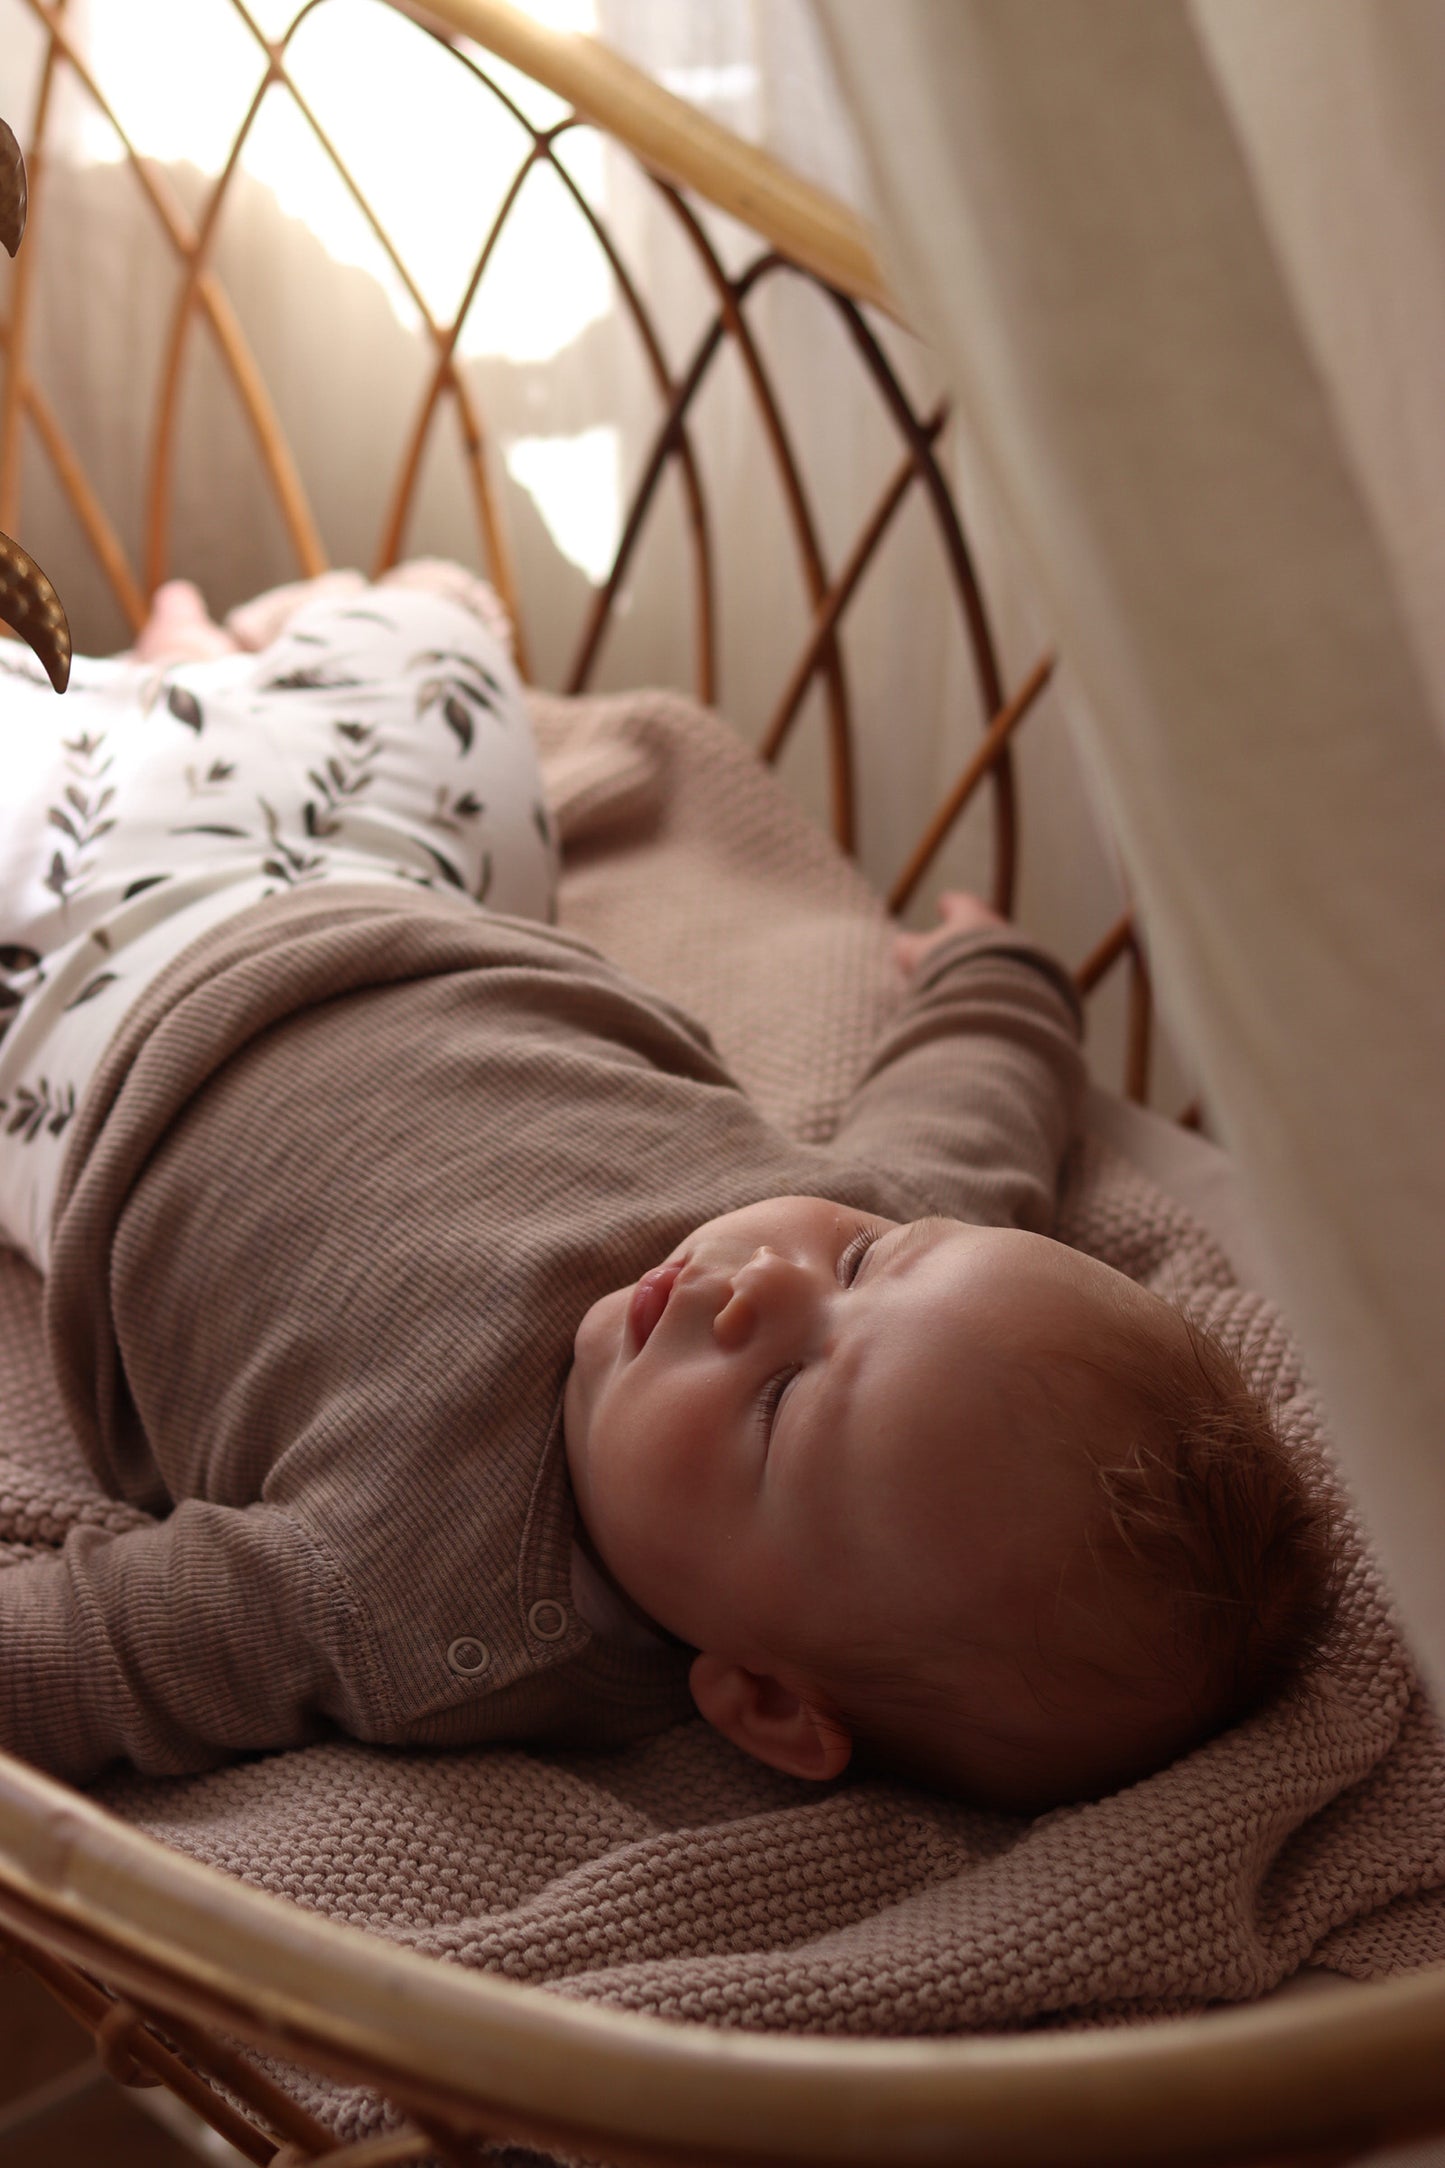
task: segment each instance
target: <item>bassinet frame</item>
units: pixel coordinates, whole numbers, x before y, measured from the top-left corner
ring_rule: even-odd
[[[124,2083],[165,2083],[253,2161],[477,2159],[479,2139],[501,2137],[636,2163],[1047,2163],[1274,2160],[1344,2162],[1378,2143],[1445,2128],[1445,1977],[1436,1973],[1119,2033],[902,2042],[744,2036],[598,2009],[436,1964],[306,1913],[166,1850],[72,1792],[0,1755],[0,1933],[9,1952],[94,2032],[102,2065]],[[531,133],[533,147],[485,240],[459,316],[437,322],[369,209],[366,213],[414,299],[434,348],[434,372],[394,488],[374,570],[402,556],[427,434],[444,399],[457,404],[484,566],[514,613],[525,669],[525,613],[489,468],[487,431],[453,357],[460,323],[526,172],[574,125],[591,121],[633,152],[674,211],[715,293],[715,317],[686,370],[674,376],[622,256],[584,203],[640,337],[661,410],[653,444],[563,690],[585,690],[659,479],[675,462],[687,497],[696,600],[695,693],[706,703],[715,690],[715,632],[706,508],[687,430],[692,404],[724,339],[740,352],[779,475],[813,616],[757,750],[776,760],[815,681],[823,687],[834,836],[853,848],[854,742],[839,627],[897,509],[916,482],[927,492],[969,640],[983,710],[978,744],[890,887],[890,908],[903,910],[966,806],[983,787],[992,793],[995,906],[1008,911],[1016,880],[1017,802],[1009,742],[1053,670],[1048,654],[1007,694],[967,545],[935,449],[945,415],[913,413],[864,305],[892,309],[866,230],[851,214],[675,101],[590,40],[558,37],[496,0],[436,0],[401,10],[447,43],[460,36],[514,64],[571,104],[572,117]],[[44,233],[45,124],[59,70],[66,66],[105,104],[68,32],[64,0],[24,0],[48,38],[39,103],[24,140],[30,172],[30,231],[13,275],[0,396],[0,528],[22,535],[21,432],[34,431],[129,622],[138,627],[169,563],[178,387],[196,326],[208,323],[249,420],[302,577],[325,569],[325,552],[277,412],[207,255],[247,128],[242,129],[199,224],[191,222],[160,171],[125,149],[183,273],[157,402],[142,561],[134,566],[29,365],[37,242]],[[743,306],[758,282],[784,269],[815,280],[838,312],[902,439],[898,469],[838,570],[828,571],[806,487]],[[407,2119],[402,2133],[346,2148],[250,2066],[233,2041],[378,2089]],[[1074,973],[1085,994],[1118,965],[1130,975],[1126,1091],[1147,1096],[1153,998],[1132,911],[1097,939]],[[763,249],[739,275],[727,275],[690,197],[721,208],[756,232]],[[304,104],[286,72],[287,35],[269,44],[236,0],[263,53],[257,100],[277,85]]]

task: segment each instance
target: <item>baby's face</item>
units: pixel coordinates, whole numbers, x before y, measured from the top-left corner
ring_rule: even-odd
[[[899,1224],[815,1198],[770,1199],[703,1225],[642,1280],[595,1303],[579,1327],[565,1401],[566,1449],[582,1519],[607,1569],[652,1618],[693,1645],[759,1671],[779,1669],[779,1652],[882,1638],[892,1644],[956,1638],[961,1606],[982,1700],[1017,1691],[1016,1656],[1039,1649],[1058,1629],[1059,1595],[1098,1507],[1098,1476],[1084,1451],[1045,1425],[1017,1420],[1020,1371],[1062,1344],[1087,1346],[1102,1303],[1144,1294],[1104,1266],[1042,1236],[935,1219]]]

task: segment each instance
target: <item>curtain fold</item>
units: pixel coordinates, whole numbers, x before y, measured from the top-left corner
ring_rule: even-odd
[[[1417,343],[1443,297],[1445,201],[1431,101],[1376,95],[1445,55],[1441,17],[1336,0],[1265,10],[1164,0],[1056,0],[1044,7],[814,0],[865,150],[891,271],[966,412],[1068,665],[1074,727],[1117,828],[1166,1010],[1248,1185],[1304,1355],[1326,1396],[1343,1465],[1374,1527],[1428,1675],[1445,1687],[1445,1334],[1445,699],[1421,567],[1441,564],[1443,499],[1419,489],[1390,429],[1390,396],[1406,429],[1427,412],[1439,448],[1438,356]],[[1376,231],[1333,228],[1311,161],[1340,146],[1373,188]],[[1350,316],[1351,257],[1368,237],[1369,335]]]

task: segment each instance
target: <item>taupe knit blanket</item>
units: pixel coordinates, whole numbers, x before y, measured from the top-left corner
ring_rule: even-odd
[[[113,1775],[95,1796],[134,1825],[214,1866],[386,1939],[463,1965],[665,2017],[749,2028],[900,2035],[1129,2021],[1255,1997],[1308,1964],[1363,1978],[1445,1960],[1445,1754],[1363,1543],[1349,1521],[1350,1571],[1339,1650],[1298,1707],[1266,1712],[1129,1792],[1023,1823],[873,1779],[813,1788],[747,1761],[699,1720],[622,1752],[401,1754],[334,1743],[173,1782]],[[653,694],[589,702],[534,702],[565,854],[563,921],[704,1018],[729,1064],[775,1118],[808,1138],[823,1138],[897,993],[880,905],[725,727],[676,697]],[[1236,1348],[1249,1374],[1277,1398],[1301,1455],[1330,1484],[1317,1404],[1277,1310],[1236,1284],[1222,1252],[1196,1220],[1119,1157],[1090,1139],[1068,1172],[1059,1233],[1150,1286],[1185,1300]],[[0,1558],[58,1543],[78,1519],[126,1527],[136,1514],[101,1497],[65,1433],[43,1366],[34,1275],[0,1255]],[[376,2102],[300,2081],[300,2096],[351,2136],[378,2127]]]

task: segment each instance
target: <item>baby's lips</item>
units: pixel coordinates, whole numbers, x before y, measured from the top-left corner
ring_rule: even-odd
[[[637,1282],[628,1305],[627,1323],[635,1343],[635,1352],[640,1352],[662,1316],[682,1268],[681,1263],[668,1263],[651,1270]]]

